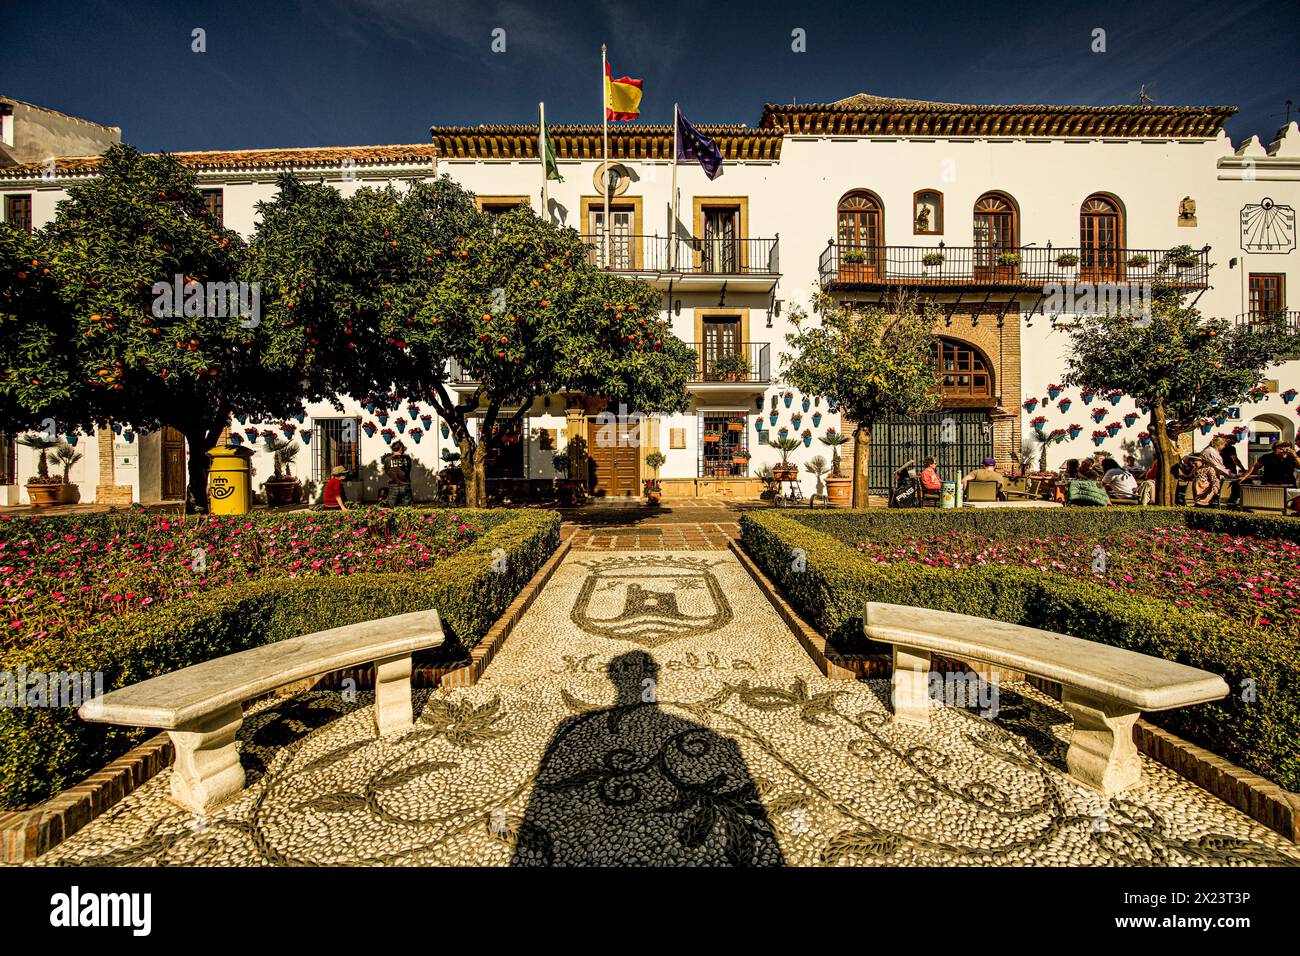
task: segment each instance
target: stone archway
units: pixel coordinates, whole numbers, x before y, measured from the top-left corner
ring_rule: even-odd
[[[1276,441],[1283,440],[1294,441],[1296,429],[1294,423],[1285,416],[1272,413],[1265,413],[1254,417],[1247,422],[1247,466],[1251,465],[1262,455],[1268,452]]]

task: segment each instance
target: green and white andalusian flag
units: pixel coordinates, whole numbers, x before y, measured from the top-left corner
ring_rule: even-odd
[[[554,149],[549,132],[546,126],[541,124],[540,150],[545,170],[545,179],[563,182],[563,178],[560,173]]]

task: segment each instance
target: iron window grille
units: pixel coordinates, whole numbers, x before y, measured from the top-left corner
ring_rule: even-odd
[[[313,419],[313,434],[312,479],[317,482],[328,479],[335,466],[342,465],[347,471],[346,477],[354,479],[360,476],[360,451],[361,419],[357,417]]]

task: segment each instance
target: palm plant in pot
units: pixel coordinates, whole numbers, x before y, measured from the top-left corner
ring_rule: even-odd
[[[62,500],[66,502],[73,501],[72,497],[77,489],[70,481],[70,472],[72,467],[84,458],[82,453],[78,451],[67,441],[59,440],[54,454],[54,458],[62,469]]]
[[[839,448],[850,440],[848,433],[842,433],[830,428],[826,434],[818,437],[819,442],[832,449],[831,475],[825,481],[829,503],[835,507],[847,507],[851,504],[852,490],[852,477],[842,476],[841,467],[842,461]]]
[[[273,475],[265,483],[267,505],[280,505],[293,503],[299,500],[301,493],[301,486],[297,479],[291,474],[289,465],[296,459],[300,446],[293,441],[272,434],[265,437],[266,447],[273,455]]]
[[[644,490],[649,503],[656,505],[660,503],[662,493],[658,477],[659,468],[666,463],[666,457],[660,450],[654,450],[646,455],[644,460],[654,473],[653,477],[644,480]]]
[[[797,467],[789,462],[789,454],[801,444],[799,439],[786,437],[769,440],[768,445],[778,450],[781,455],[781,463],[772,467],[774,480],[780,481],[797,479],[798,473]]]
[[[29,500],[33,507],[45,507],[59,502],[62,494],[62,477],[49,475],[48,452],[59,445],[59,439],[43,433],[33,432],[24,435],[17,439],[18,443],[38,453],[37,474],[29,478],[26,484]]]
[[[826,490],[823,477],[829,469],[825,457],[817,454],[804,464],[804,470],[815,477],[816,485],[815,495],[826,497]]]

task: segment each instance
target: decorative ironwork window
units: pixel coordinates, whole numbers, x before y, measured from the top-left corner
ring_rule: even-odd
[[[993,376],[983,355],[974,347],[958,341],[940,337],[935,340],[937,366],[942,394],[946,397],[993,397]]]
[[[348,477],[355,478],[359,475],[361,418],[346,417],[342,418],[313,418],[313,436],[312,445],[315,450],[312,462],[312,479],[318,482],[329,478],[333,468],[340,465],[346,469]]]
[[[700,414],[699,477],[742,477],[747,473],[749,453],[748,444],[748,429],[744,427],[747,417],[745,412],[738,411],[729,413],[716,412]],[[731,425],[738,421],[741,427],[737,429]],[[742,457],[741,463],[735,460]]]
[[[913,222],[915,235],[942,235],[944,231],[943,220],[943,195],[939,190],[925,189],[914,192],[914,205]]]

